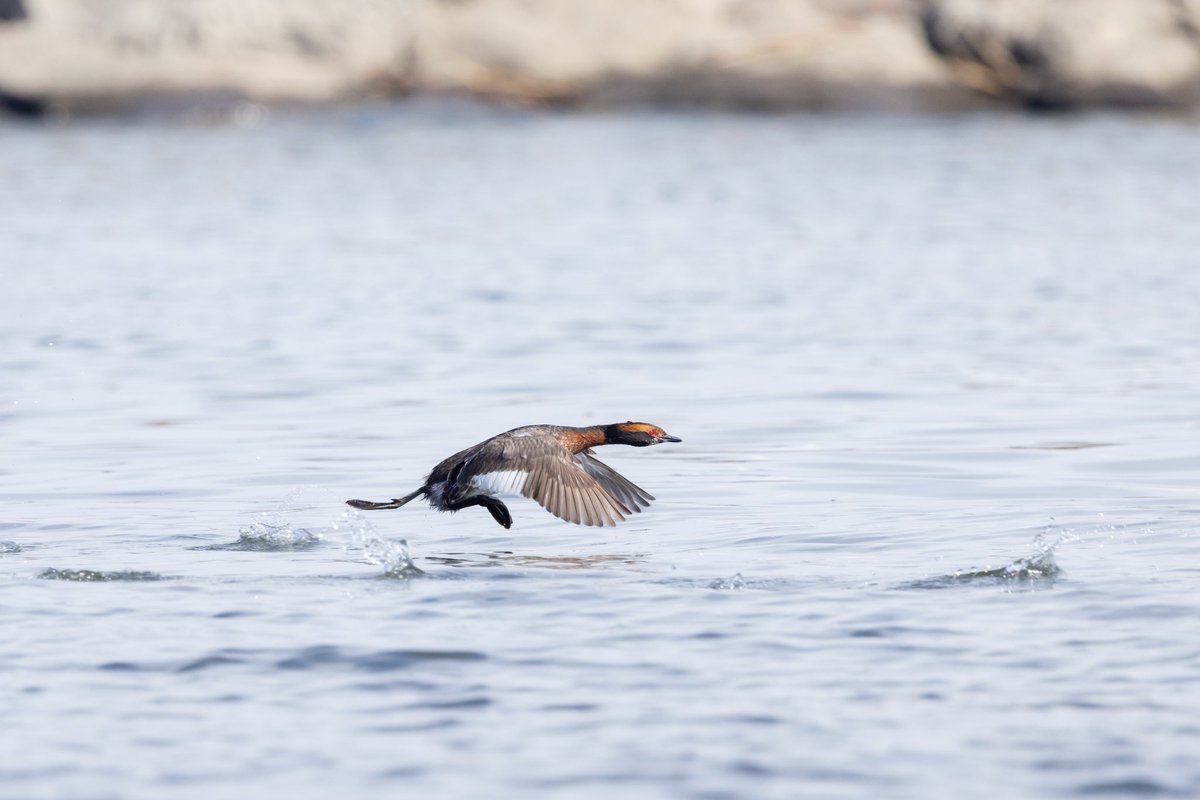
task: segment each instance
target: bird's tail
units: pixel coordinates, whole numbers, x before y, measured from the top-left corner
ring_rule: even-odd
[[[402,506],[424,494],[425,494],[425,487],[421,487],[415,491],[401,498],[394,499],[386,502],[375,502],[353,499],[345,502],[356,509],[367,510],[395,509]]]

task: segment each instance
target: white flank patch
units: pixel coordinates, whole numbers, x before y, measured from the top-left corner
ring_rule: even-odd
[[[513,471],[498,471],[476,475],[472,479],[472,486],[478,493],[491,495],[496,494],[518,494],[528,476],[528,472],[512,470]]]

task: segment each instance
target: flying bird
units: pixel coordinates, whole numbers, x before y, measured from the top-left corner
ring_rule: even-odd
[[[667,434],[662,428],[647,423],[629,422],[583,427],[536,425],[517,428],[497,435],[449,457],[434,467],[421,487],[407,495],[383,503],[348,499],[347,504],[360,510],[396,509],[422,496],[434,509],[452,512],[481,505],[507,530],[514,522],[506,505],[494,495],[501,493],[517,493],[532,499],[556,517],[573,523],[594,526],[615,525],[631,513],[638,513],[655,498],[597,459],[591,449],[600,445],[620,444],[642,447],[683,440]]]

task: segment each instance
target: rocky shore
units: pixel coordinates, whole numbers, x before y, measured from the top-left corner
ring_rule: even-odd
[[[365,97],[436,93],[469,95],[532,104],[624,105],[673,103],[761,109],[883,109],[939,111],[986,107],[1060,108],[1135,107],[1194,108],[1200,101],[1200,0],[696,0],[640,0],[635,4],[594,0],[24,0],[0,0],[0,102],[14,113],[116,109],[164,100],[186,103],[205,96],[243,97],[258,101],[343,102]]]

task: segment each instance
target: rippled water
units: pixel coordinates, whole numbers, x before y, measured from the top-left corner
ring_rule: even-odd
[[[741,117],[700,114],[564,115],[413,105],[269,117],[252,126],[166,118],[0,126],[0,448],[0,722],[7,742],[0,793],[13,797],[415,796],[1000,798],[1200,795],[1200,454],[1200,226],[1195,225],[1200,140],[1191,121],[1140,119]],[[584,423],[647,419],[684,438],[682,445],[600,451],[606,461],[659,498],[650,510],[616,529],[576,528],[518,500],[509,532],[480,509],[444,516],[422,506],[360,514],[341,501],[410,491],[439,458],[503,429],[536,422]]]

